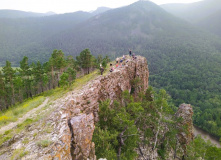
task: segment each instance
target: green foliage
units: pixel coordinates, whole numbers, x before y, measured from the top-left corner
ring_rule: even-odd
[[[76,57],[77,63],[80,67],[81,68],[83,68],[86,72],[88,74],[90,73],[90,69],[93,65],[94,58],[91,53],[89,49],[86,49],[82,51],[79,56]]]
[[[63,73],[60,78],[60,79],[59,83],[61,87],[67,86],[68,84],[68,80],[69,74],[67,73]]]
[[[189,146],[188,144],[186,158],[187,160],[198,159],[202,158],[203,159],[208,160],[212,160],[216,159],[218,160],[221,156],[221,149],[216,147],[217,146],[212,145],[211,142],[206,142],[200,137],[202,136],[197,136],[191,143]]]
[[[168,153],[170,148],[175,148],[176,143],[174,138],[177,133],[175,125],[176,125],[174,118],[169,121],[164,119],[164,116],[167,117],[172,114],[170,107],[167,102],[168,95],[166,94],[165,90],[160,90],[159,93],[154,93],[153,89],[150,87],[143,96],[141,101],[135,101],[128,91],[122,92],[122,98],[121,103],[114,101],[113,105],[110,106],[110,101],[105,101],[100,103],[99,108],[99,121],[97,125],[93,136],[93,140],[96,145],[96,154],[98,158],[105,157],[109,159],[116,159],[116,157],[119,159],[133,159],[137,156],[133,149],[146,144],[151,145],[155,150],[155,146],[158,152],[162,159],[166,159]],[[153,137],[159,139],[163,139],[160,141],[156,141],[156,146],[148,142],[153,141]],[[156,134],[158,129],[161,129],[160,133],[165,132],[164,136],[160,134]],[[164,126],[167,126],[168,130],[165,130]],[[149,98],[151,93],[151,99]]]
[[[104,101],[99,105],[100,109],[99,116],[100,120],[98,125],[94,131],[98,134],[94,134],[93,141],[99,146],[96,146],[97,156],[99,158],[104,157],[104,155],[109,155],[108,159],[114,159],[118,156],[122,159],[134,159],[136,156],[136,152],[134,152],[134,148],[138,145],[137,144],[139,138],[137,133],[138,133],[136,126],[134,125],[134,121],[131,117],[126,111],[124,107],[121,107],[116,101],[114,107],[112,108],[109,107],[109,101]],[[123,144],[119,141],[124,141]],[[119,147],[121,151],[120,153],[119,151]],[[122,140],[125,139],[127,140]],[[101,143],[104,142],[106,143]]]

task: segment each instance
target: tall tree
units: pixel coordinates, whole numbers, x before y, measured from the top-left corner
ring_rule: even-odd
[[[22,60],[21,62],[20,60],[20,67],[19,72],[21,77],[22,77],[24,85],[26,95],[27,99],[28,97],[32,97],[32,85],[31,87],[32,82],[32,78],[31,74],[32,74],[30,67],[28,63],[28,57],[24,56]]]
[[[90,73],[90,69],[94,64],[93,62],[94,58],[91,53],[89,49],[86,49],[82,51],[79,56],[76,57],[77,63],[84,71],[85,72],[88,74]]]
[[[37,89],[41,88],[41,92],[45,91],[44,90],[44,71],[43,67],[40,62],[39,60],[36,64],[37,65],[34,65],[32,69],[33,69],[33,73],[35,84],[36,82],[36,87]]]
[[[51,70],[52,86],[54,89],[56,86],[57,85],[55,83],[57,81],[58,83],[59,79],[59,74],[60,76],[63,72],[66,65],[65,57],[64,56],[64,52],[63,54],[62,50],[57,50],[55,49],[52,54],[50,60],[49,58],[49,63]],[[57,79],[56,81],[55,80],[55,74],[57,77]]]
[[[0,110],[4,109],[7,105],[7,100],[6,96],[5,87],[4,77],[0,69]]]
[[[5,79],[5,84],[7,88],[7,97],[9,104],[13,104],[11,105],[15,104],[15,100],[14,87],[13,80],[15,76],[15,72],[17,72],[11,67],[11,63],[8,61],[6,61],[6,66],[3,67],[3,71]]]

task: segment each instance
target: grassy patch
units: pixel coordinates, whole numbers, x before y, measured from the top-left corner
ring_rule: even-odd
[[[44,148],[49,146],[52,142],[53,141],[45,140],[41,140],[37,142],[36,141],[37,146],[42,147]]]
[[[20,104],[17,105],[12,107],[7,110],[2,112],[1,114],[0,112],[0,127],[1,127],[11,122],[13,122],[17,121],[18,118],[21,117],[29,111],[34,108],[40,106],[38,105],[42,104],[45,99],[45,97],[41,96],[37,97],[36,97],[32,99],[26,100],[24,103]]]
[[[24,144],[28,144],[29,143],[29,139],[27,138],[23,138],[25,139],[21,142]]]
[[[89,74],[79,78],[75,80],[71,86],[67,88],[60,88],[58,87],[55,89],[50,90],[45,92],[39,95],[41,95],[46,97],[50,97],[50,101],[56,100],[57,99],[63,96],[68,92],[71,91],[79,89],[89,81],[94,79],[101,73],[97,70],[94,71]]]
[[[27,150],[26,152],[24,146],[23,148],[17,149],[13,151],[13,156],[12,154],[11,160],[20,159],[29,153],[28,152]]]
[[[58,99],[71,90],[75,90],[75,91],[82,88],[82,86],[86,84],[87,82],[92,80],[96,78],[100,73],[97,69],[96,71],[77,79],[76,80],[68,89],[58,88],[42,93],[41,95],[31,100],[27,100],[27,101],[15,107],[11,108],[7,111],[3,113],[0,114],[0,117],[4,117],[2,118],[6,122],[0,122],[0,128],[4,123],[4,125],[12,121],[16,121],[19,114],[21,117],[20,111],[16,111],[18,110],[18,108],[30,110],[32,109],[28,106],[32,106],[32,108],[36,107],[42,103],[45,99],[46,96],[50,98],[50,102],[41,109],[36,111],[37,116],[32,119],[27,119],[22,123],[17,125],[17,127],[12,130],[7,130],[4,134],[0,134],[0,146],[5,142],[12,138],[14,135],[18,134],[23,131],[30,125],[40,120],[40,119],[44,121],[52,111],[56,109],[57,108],[51,108],[43,113],[42,111],[47,109],[49,106],[49,104],[52,104],[54,100]],[[48,141],[42,140],[43,141],[39,141],[39,145],[43,147],[45,147],[51,143],[52,142]],[[54,128],[46,126],[49,128],[44,130],[44,132],[49,133],[50,133],[54,130],[52,129]],[[34,137],[35,137],[39,134],[35,132]],[[28,143],[28,141],[24,140],[23,143]],[[42,127],[46,125],[42,121],[43,126]]]

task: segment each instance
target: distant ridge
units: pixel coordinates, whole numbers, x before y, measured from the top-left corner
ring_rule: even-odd
[[[16,10],[10,10],[4,9],[6,10],[0,10],[0,18],[20,18],[35,17],[39,17],[48,16],[56,14],[57,13],[52,12],[42,13],[29,12]]]
[[[91,12],[94,16],[95,15],[103,13],[111,9],[112,8],[104,7],[98,7],[96,10]]]

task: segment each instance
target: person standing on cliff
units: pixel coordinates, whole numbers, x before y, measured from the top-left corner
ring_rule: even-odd
[[[131,57],[132,56],[132,52],[129,48],[129,56]]]
[[[100,64],[100,69],[101,75],[103,75],[104,69],[102,66],[102,64]]]
[[[103,75],[104,69],[105,68],[101,67],[100,68],[101,75]]]

